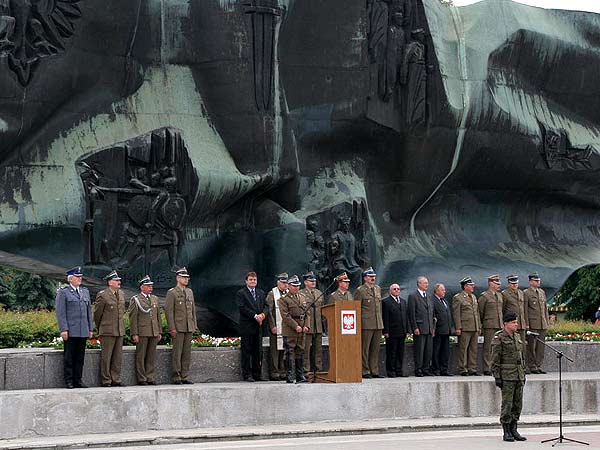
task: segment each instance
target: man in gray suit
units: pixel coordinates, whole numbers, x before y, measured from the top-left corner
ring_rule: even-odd
[[[415,375],[418,377],[434,375],[430,369],[432,354],[432,339],[434,332],[434,306],[432,296],[426,292],[429,286],[428,278],[421,276],[417,278],[417,290],[408,295],[408,305],[409,321],[413,335],[414,345]]]
[[[82,383],[82,373],[87,339],[92,337],[93,327],[90,296],[87,288],[81,286],[83,274],[80,267],[75,267],[66,272],[68,285],[59,289],[56,296],[55,305],[57,320],[61,337],[64,343],[64,376],[65,384],[68,389],[88,387]]]

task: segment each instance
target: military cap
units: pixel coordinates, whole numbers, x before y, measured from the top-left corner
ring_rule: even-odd
[[[115,270],[114,270],[104,277],[105,282],[106,281],[110,281],[113,280],[120,281],[121,279],[118,274]]]
[[[528,279],[534,281],[539,281],[541,280],[540,275],[536,272],[532,272],[534,273],[529,274]]]
[[[347,274],[344,272],[336,277],[337,282],[349,282],[351,281]]]
[[[463,287],[466,285],[475,285],[475,284],[472,280],[471,276],[464,276],[460,281],[461,286]]]
[[[369,267],[362,272],[362,276],[376,276],[376,273],[372,267]]]
[[[508,275],[507,278],[508,283],[518,283],[519,281],[518,275],[514,274],[510,274],[512,275]]]
[[[295,286],[300,286],[301,284],[301,283],[298,276],[296,275],[292,275],[287,281],[290,285]]]
[[[511,322],[517,320],[517,314],[514,312],[506,312],[503,317],[503,322]]]
[[[82,270],[80,266],[77,266],[70,269],[66,272],[66,275],[70,276],[69,275],[78,277],[82,277],[83,275]]]
[[[306,280],[315,281],[316,281],[316,277],[313,271],[310,271],[308,272],[302,276],[302,279],[306,281]]]
[[[488,282],[492,282],[496,284],[500,284],[500,276],[498,275],[492,275],[488,276]]]
[[[138,281],[139,286],[146,285],[153,285],[151,278],[147,275]]]
[[[176,276],[185,277],[189,278],[190,276],[186,268],[184,267],[179,269],[176,272]]]
[[[276,276],[278,282],[288,283],[288,279],[289,277],[287,273],[286,272],[282,272]]]

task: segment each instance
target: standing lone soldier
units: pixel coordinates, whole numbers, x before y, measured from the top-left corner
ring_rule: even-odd
[[[279,304],[283,321],[283,336],[287,374],[287,383],[294,383],[294,368],[295,370],[295,381],[302,384],[308,380],[304,377],[303,368],[304,344],[305,336],[310,330],[311,317],[307,298],[299,292],[301,284],[297,275],[294,275],[288,279],[289,290],[285,296],[281,298]]]
[[[499,275],[493,275],[488,277],[488,290],[482,293],[478,299],[478,304],[481,322],[483,329],[484,342],[483,349],[483,371],[484,375],[492,375],[491,370],[491,346],[495,333],[502,328],[502,314],[503,309],[502,296],[499,291],[501,286]]]
[[[265,303],[265,295],[263,290],[257,288],[257,274],[252,271],[246,274],[245,280],[246,286],[236,292],[235,298],[239,309],[239,328],[241,339],[241,349],[242,377],[246,382],[262,381],[262,335],[261,330],[263,321],[267,317],[268,309]]]
[[[57,320],[61,337],[64,343],[64,380],[67,389],[88,387],[82,383],[82,372],[84,363],[86,340],[92,337],[94,325],[93,325],[90,296],[87,288],[81,286],[83,274],[80,267],[75,267],[66,272],[69,285],[59,289],[56,296],[55,305]]]
[[[94,307],[94,320],[99,335],[101,339],[101,383],[103,387],[116,386],[122,386],[121,377],[122,355],[123,340],[125,333],[124,317],[125,311],[125,301],[124,296],[120,289],[121,283],[121,279],[115,270],[114,270],[105,277],[108,287],[98,293],[96,299]]]
[[[448,370],[448,366],[450,351],[450,336],[456,332],[453,324],[451,307],[445,297],[446,293],[446,289],[443,284],[437,283],[434,287],[434,294],[433,298],[434,302],[435,319],[435,335],[433,339],[432,370],[434,375],[449,376],[453,376]]]
[[[540,287],[541,279],[538,273],[535,272],[529,275],[529,287],[524,292],[529,330],[539,334],[539,339],[544,340],[549,323],[550,322],[545,292]],[[544,360],[544,346],[534,338],[537,336],[528,336],[527,341],[527,365],[531,373],[538,374],[546,373],[541,367]]]
[[[463,376],[474,375],[478,375],[477,370],[478,337],[481,333],[481,327],[477,299],[473,293],[474,292],[475,284],[469,275],[460,280],[462,291],[454,296],[452,300],[452,309],[455,328],[455,332],[458,337],[459,354],[458,363],[459,372]]]
[[[351,280],[345,272],[336,277],[336,280],[338,285],[338,289],[330,295],[329,302],[331,304],[341,301],[353,301],[353,297],[349,290]]]
[[[354,300],[361,302],[362,349],[362,378],[384,378],[384,376],[379,374],[379,360],[380,344],[383,326],[381,288],[375,284],[376,272],[370,267],[362,272],[364,283],[354,292]]]
[[[523,291],[519,289],[519,280],[518,275],[512,274],[507,276],[508,288],[502,291],[503,301],[503,313],[512,312],[516,314],[519,324],[518,331],[524,344],[526,343],[526,332],[528,329],[528,319],[526,306]]]
[[[176,287],[170,289],[167,293],[165,304],[165,310],[169,331],[173,339],[172,362],[172,380],[173,384],[194,384],[188,378],[191,355],[191,347],[192,335],[197,329],[197,324],[195,303],[193,293],[191,289],[187,287],[190,277],[190,275],[185,267],[176,271]]]
[[[522,409],[523,389],[525,380],[524,345],[517,330],[519,324],[515,313],[509,312],[503,316],[504,328],[495,334],[492,345],[492,369],[496,385],[502,390],[502,402],[500,420],[503,427],[503,440],[509,442],[527,440],[516,430]]]
[[[280,300],[288,291],[288,274],[284,272],[277,275],[277,284],[267,295],[265,301],[268,308],[269,344],[269,379],[273,381],[277,381],[285,379],[285,371],[283,359],[283,352],[284,348],[282,330],[283,323],[279,305]]]
[[[140,288],[140,293],[133,296],[130,302],[129,314],[131,326],[132,339],[136,346],[136,369],[137,383],[140,385],[155,385],[155,363],[157,343],[163,338],[161,334],[162,328],[160,316],[160,309],[158,297],[152,295],[153,287],[153,283],[150,277],[147,275],[138,281]]]
[[[433,375],[430,368],[432,356],[433,345],[432,336],[434,332],[434,304],[431,295],[427,293],[429,282],[427,278],[421,275],[417,279],[417,290],[408,295],[408,301],[409,321],[413,333],[414,347],[415,376],[420,377]]]
[[[391,378],[408,376],[402,371],[406,336],[410,330],[408,319],[408,306],[406,300],[400,297],[401,287],[395,283],[389,286],[389,296],[382,300],[383,332],[386,344],[386,375]]]
[[[302,276],[305,288],[299,292],[306,296],[311,316],[311,320],[309,330],[306,336],[304,348],[304,372],[315,370],[317,372],[322,370],[322,344],[323,332],[322,315],[321,310],[324,304],[323,292],[316,288],[317,279],[314,273],[311,271]]]

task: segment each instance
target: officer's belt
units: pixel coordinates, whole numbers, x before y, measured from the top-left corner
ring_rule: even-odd
[[[305,316],[306,315],[301,315],[299,316],[291,316],[292,319],[299,320],[304,320]]]

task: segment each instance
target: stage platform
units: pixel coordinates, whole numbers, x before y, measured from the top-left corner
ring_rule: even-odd
[[[114,433],[244,426],[265,426],[330,421],[353,421],[383,419],[448,418],[498,416],[501,397],[491,377],[455,377],[400,378],[368,380],[354,384],[287,384],[283,382],[257,382],[207,383],[184,386],[167,385],[111,388],[20,390],[0,392],[0,439],[52,436],[70,436],[94,433]],[[566,414],[597,414],[600,395],[600,374],[585,372],[564,373],[563,388],[564,410]],[[558,374],[530,375],[525,388],[524,415],[550,415],[558,413]]]

